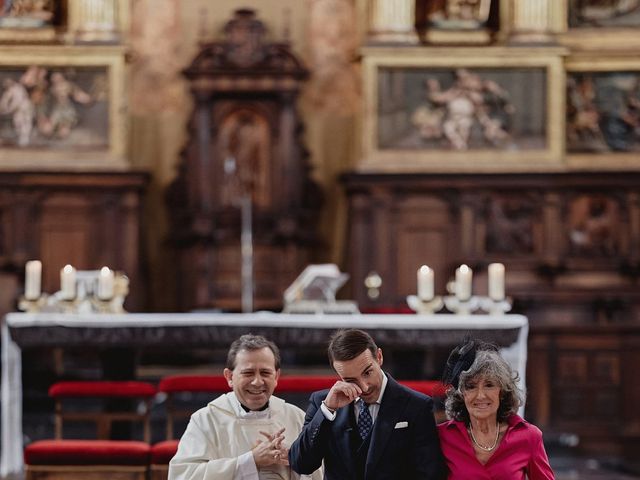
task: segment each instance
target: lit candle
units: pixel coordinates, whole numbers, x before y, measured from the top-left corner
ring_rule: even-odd
[[[76,294],[76,271],[74,267],[70,265],[66,265],[60,272],[61,290],[61,295],[63,300],[71,300],[75,298]]]
[[[505,297],[505,268],[503,264],[499,263],[493,263],[488,266],[488,293],[490,298],[495,301],[502,301]]]
[[[114,285],[114,272],[110,269],[104,265],[100,271],[98,282],[98,288],[97,295],[99,299],[104,300],[109,300],[113,297]]]
[[[469,300],[471,296],[472,288],[472,277],[473,271],[466,264],[462,264],[456,271],[455,279],[456,285],[456,296],[458,300],[465,301]]]
[[[25,298],[28,300],[35,300],[39,298],[41,294],[41,283],[42,263],[38,260],[27,261],[25,268]]]
[[[433,299],[434,295],[434,271],[426,265],[422,265],[417,272],[417,294],[420,300],[429,301]]]

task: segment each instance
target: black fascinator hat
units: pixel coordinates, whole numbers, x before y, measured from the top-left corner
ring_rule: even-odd
[[[451,385],[455,388],[458,388],[459,379],[462,372],[468,370],[472,365],[475,359],[477,351],[482,350],[498,350],[495,346],[479,340],[467,337],[463,342],[452,350],[447,360],[442,377],[443,384],[447,385]]]

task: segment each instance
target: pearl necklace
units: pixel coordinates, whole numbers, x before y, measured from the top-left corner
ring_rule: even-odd
[[[489,447],[484,446],[478,443],[474,436],[473,431],[471,424],[469,426],[469,432],[472,440],[475,445],[479,448],[484,451],[489,452],[493,451],[496,447],[498,443],[499,435],[499,424],[497,421],[496,426],[496,436],[493,444]]]

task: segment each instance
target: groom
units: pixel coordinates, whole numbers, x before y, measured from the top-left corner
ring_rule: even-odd
[[[438,480],[445,477],[445,469],[432,410],[432,401],[429,397],[402,386],[382,370],[383,356],[371,336],[362,330],[349,329],[339,331],[331,338],[328,350],[330,362],[340,378],[331,389],[313,393],[306,413],[304,429],[290,448],[289,459],[292,469],[301,474],[310,473],[319,468],[324,460],[325,480],[353,479],[357,480],[412,479]]]

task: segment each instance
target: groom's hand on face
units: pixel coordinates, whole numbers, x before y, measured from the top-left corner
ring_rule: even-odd
[[[332,410],[336,410],[349,404],[361,395],[362,391],[358,385],[340,380],[339,379],[331,388],[324,401],[326,407]]]

